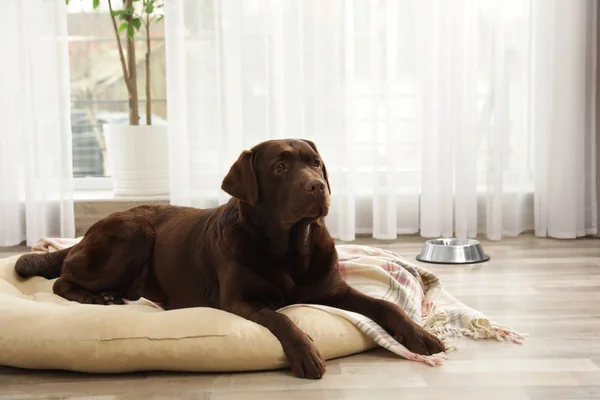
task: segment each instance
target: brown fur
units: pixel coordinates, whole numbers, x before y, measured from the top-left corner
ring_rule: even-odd
[[[303,140],[281,140],[264,142],[242,153],[223,181],[222,188],[233,197],[228,203],[213,209],[199,209],[175,206],[143,206],[111,215],[92,226],[79,244],[60,252],[43,255],[26,255],[17,260],[16,271],[23,277],[41,275],[50,278],[60,276],[54,285],[54,292],[69,300],[94,304],[112,304],[143,297],[162,304],[167,309],[205,306],[225,310],[265,326],[279,339],[295,376],[319,379],[325,371],[325,363],[311,339],[284,315],[276,312],[277,308],[296,303],[311,303],[327,305],[360,313],[374,320],[412,351],[422,354],[444,352],[443,344],[412,321],[398,305],[363,295],[346,284],[339,271],[335,243],[325,227],[324,218],[328,213],[330,188],[326,169],[314,144]]]

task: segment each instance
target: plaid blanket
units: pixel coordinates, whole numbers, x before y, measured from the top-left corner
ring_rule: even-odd
[[[475,339],[494,339],[500,341],[508,340],[520,345],[526,336],[493,322],[484,315],[462,303],[445,290],[437,276],[428,270],[407,261],[397,254],[378,248],[356,245],[338,245],[339,267],[344,278],[352,287],[368,295],[398,304],[406,311],[410,318],[446,343],[448,351],[454,351],[455,347],[450,344],[450,338],[469,337]],[[404,358],[434,366],[445,361],[445,354],[426,356],[415,354],[398,342],[381,327],[365,316],[351,312],[326,306],[310,304],[299,304],[286,307],[312,307],[346,319],[371,338],[375,343]],[[82,239],[42,238],[31,249],[38,252],[51,252],[75,245]],[[160,308],[159,305],[143,299],[144,303]]]

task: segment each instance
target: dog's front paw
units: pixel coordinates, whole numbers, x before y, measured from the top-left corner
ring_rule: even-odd
[[[293,376],[294,375],[301,378],[314,379],[321,379],[326,370],[325,362],[316,347],[312,342],[307,342],[290,347],[286,352]]]
[[[446,350],[445,346],[442,341],[425,330],[425,329],[411,321],[412,322],[406,324],[403,328],[394,330],[394,337],[409,350],[415,353],[423,355],[432,355],[445,352]]]

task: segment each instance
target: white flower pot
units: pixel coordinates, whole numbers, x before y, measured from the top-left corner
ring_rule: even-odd
[[[113,182],[114,194],[120,196],[139,196],[164,195],[169,193],[169,147],[167,126],[161,125],[143,125],[135,126],[120,124],[105,124],[103,128],[105,136],[110,171]]]

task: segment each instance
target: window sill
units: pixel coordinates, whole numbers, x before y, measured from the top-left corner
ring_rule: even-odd
[[[170,199],[169,195],[141,196],[118,196],[110,189],[81,189],[75,191],[73,199],[76,203],[89,202],[145,202],[168,201]]]

